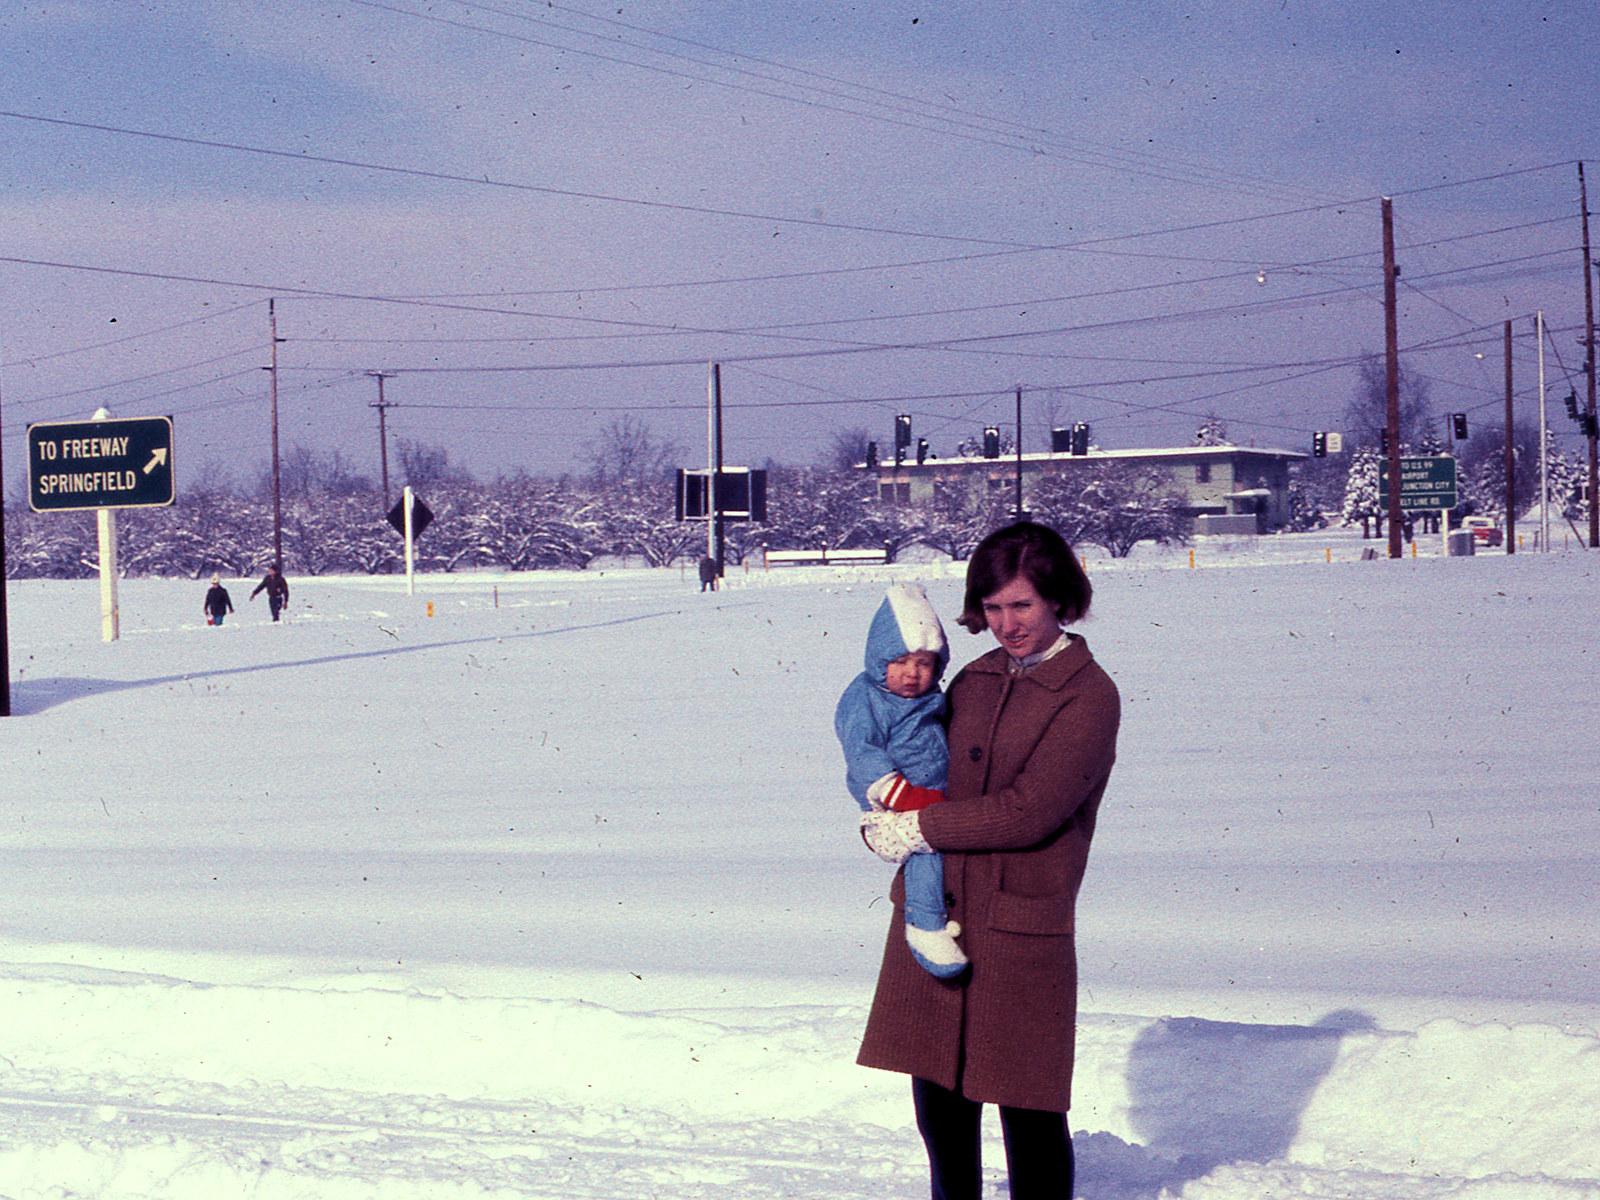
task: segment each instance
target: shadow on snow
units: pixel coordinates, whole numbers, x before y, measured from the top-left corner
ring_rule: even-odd
[[[53,677],[15,681],[12,686],[12,710],[14,715],[35,715],[55,706],[92,696],[136,688],[290,668],[309,667],[366,659],[391,657],[398,654],[583,632],[680,615],[683,610],[667,610],[554,629],[541,629],[479,637],[396,646],[295,660],[279,660],[132,680],[119,680],[85,677]]]
[[[1153,1200],[1166,1188],[1176,1193],[1186,1182],[1203,1177],[1222,1164],[1273,1161],[1285,1157],[1312,1096],[1333,1065],[1343,1036],[1376,1028],[1372,1017],[1345,1009],[1328,1014],[1312,1026],[1259,1025],[1168,1017],[1144,1029],[1135,1040],[1128,1062],[1130,1124],[1142,1144],[1131,1145],[1106,1132],[1075,1138],[1078,1157],[1078,1195],[1087,1200]]]

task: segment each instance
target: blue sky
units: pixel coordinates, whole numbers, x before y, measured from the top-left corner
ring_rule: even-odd
[[[1500,321],[1517,321],[1518,390],[1532,411],[1534,310],[1547,312],[1552,393],[1578,378],[1582,309],[1576,163],[1598,149],[1593,15],[1578,4],[1017,4],[539,4],[517,1],[213,4],[52,3],[15,5],[0,18],[0,377],[8,483],[20,473],[24,424],[91,414],[175,416],[180,479],[208,463],[245,480],[266,460],[267,297],[277,298],[283,440],[339,453],[376,476],[375,370],[389,371],[390,436],[442,447],[473,472],[573,470],[609,423],[631,413],[680,445],[685,464],[703,461],[706,362],[721,361],[730,460],[812,462],[838,430],[863,426],[885,440],[899,411],[943,454],[988,423],[1009,424],[1022,385],[1025,448],[1043,448],[1050,426],[1088,419],[1106,447],[1182,444],[1208,412],[1227,420],[1235,440],[1304,449],[1313,429],[1338,429],[1360,354],[1383,347],[1378,199],[1394,196],[1402,274],[1401,342],[1440,410],[1492,414],[1498,404]]]

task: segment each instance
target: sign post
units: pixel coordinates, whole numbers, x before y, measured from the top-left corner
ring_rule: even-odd
[[[421,500],[416,497],[408,484],[403,490],[402,498],[387,512],[387,520],[405,540],[405,559],[408,596],[414,593],[414,550],[415,540],[431,522],[433,514]]]
[[[121,636],[117,584],[117,538],[115,510],[122,507],[170,506],[174,498],[172,450],[173,428],[171,417],[114,418],[102,407],[89,422],[32,424],[28,426],[29,505],[36,512],[95,510],[97,514],[102,640],[110,642]]]
[[[120,618],[118,589],[117,526],[114,509],[103,508],[96,511],[100,581],[101,625],[102,640],[108,642],[118,640],[120,636]]]

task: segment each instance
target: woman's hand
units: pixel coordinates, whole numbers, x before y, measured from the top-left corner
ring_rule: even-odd
[[[872,811],[862,814],[860,824],[862,837],[867,846],[884,861],[894,864],[901,864],[913,854],[931,852],[932,848],[921,834],[919,812]]]

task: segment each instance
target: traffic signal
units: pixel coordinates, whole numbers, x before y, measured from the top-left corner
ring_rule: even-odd
[[[878,465],[878,449],[875,441],[868,441],[866,447],[866,465],[869,469],[874,468]]]
[[[1325,457],[1327,452],[1326,441],[1326,433],[1319,431],[1313,433],[1313,453],[1314,457],[1321,458]]]
[[[916,449],[916,462],[920,465],[925,462],[929,454],[929,445],[926,438],[918,438]]]
[[[1579,421],[1578,401],[1575,392],[1569,392],[1568,398],[1566,396],[1565,405],[1569,418],[1575,421]]]
[[[983,432],[983,457],[991,459],[998,458],[1000,452],[999,429],[995,427],[986,427]]]
[[[1463,413],[1455,413],[1451,415],[1454,440],[1464,440],[1468,437],[1467,415]]]
[[[1379,430],[1380,439],[1380,453],[1387,455],[1390,447],[1389,436],[1387,429]]]
[[[1079,422],[1072,427],[1072,434],[1071,453],[1076,456],[1086,456],[1088,451],[1090,427],[1087,423]]]

